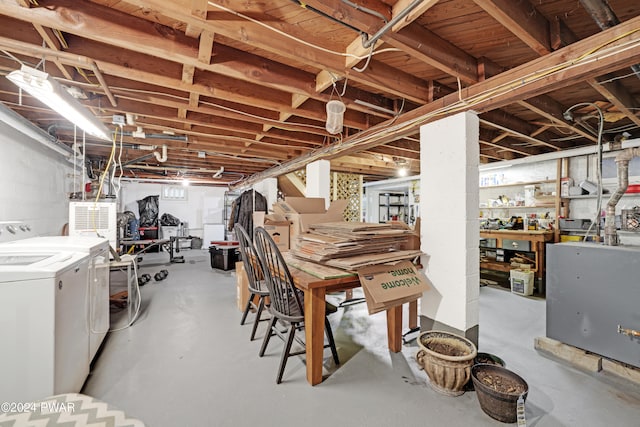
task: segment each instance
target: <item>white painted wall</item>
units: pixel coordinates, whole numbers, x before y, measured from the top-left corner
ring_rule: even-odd
[[[3,122],[0,122],[0,191],[0,221],[23,220],[27,221],[38,235],[60,235],[63,227],[68,221],[68,196],[73,190],[73,166],[59,154],[22,134]]]
[[[276,203],[278,194],[278,187],[277,178],[269,178],[256,183],[253,187],[253,189],[261,194],[266,198],[267,202],[267,206],[270,211],[274,203]]]
[[[159,218],[166,212],[188,223],[189,232],[192,236],[203,237],[203,224],[223,224],[224,199],[225,187],[194,186],[187,187],[187,201],[167,200],[162,198],[162,187],[169,184],[123,182],[119,198],[119,211],[131,211],[139,218],[138,201],[148,196],[159,195]]]

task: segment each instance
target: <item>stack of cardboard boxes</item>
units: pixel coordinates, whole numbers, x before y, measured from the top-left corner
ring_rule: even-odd
[[[256,212],[253,216],[254,226],[262,226],[269,232],[281,251],[288,251],[299,234],[310,231],[310,225],[343,221],[343,212],[348,204],[348,200],[338,200],[331,203],[329,207],[325,209],[325,198],[288,197],[283,201],[278,201],[273,206],[273,214],[266,214],[262,212]],[[429,289],[423,273],[418,271],[409,261],[393,264],[373,266],[358,272],[367,297],[367,304],[371,314],[418,298]],[[238,309],[243,311],[248,298],[247,279],[241,262],[236,265],[238,293]],[[420,250],[419,233],[419,223],[416,223],[415,231],[409,234],[408,242],[399,249],[406,250]],[[397,223],[397,227],[404,224]],[[409,226],[404,225],[408,231]]]

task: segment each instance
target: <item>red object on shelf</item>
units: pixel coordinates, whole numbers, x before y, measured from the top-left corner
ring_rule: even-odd
[[[626,192],[627,193],[640,193],[640,184],[631,184],[633,185],[628,185]]]
[[[211,243],[209,244],[216,246],[238,246],[240,242],[236,241],[211,241]]]

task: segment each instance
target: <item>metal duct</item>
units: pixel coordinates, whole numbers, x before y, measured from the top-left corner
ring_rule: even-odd
[[[383,36],[386,32],[403,19],[416,7],[424,0],[414,0],[411,4],[395,16],[388,22],[374,35],[370,38],[363,40],[363,47],[368,48],[375,44],[379,38]]]
[[[342,0],[343,3],[355,9],[376,17],[380,18],[383,22],[387,23],[388,21],[386,17],[380,13],[372,9],[359,5],[348,0]]]
[[[617,204],[627,189],[629,181],[628,176],[628,171],[629,161],[634,157],[640,155],[640,148],[632,148],[624,150],[617,155],[615,159],[617,167],[617,173],[618,185],[615,191],[611,196],[607,203],[605,220],[604,235],[604,245],[617,246],[619,242],[615,221],[615,209]]]
[[[145,134],[145,139],[159,139],[171,141],[175,141],[188,142],[188,135],[172,135],[161,133],[159,134],[155,133],[153,134]],[[58,128],[66,130],[73,130],[72,126],[63,125],[59,124],[54,124],[56,125],[51,125],[47,128],[47,132],[52,136],[54,131]],[[111,133],[112,135],[117,132],[118,135],[134,137],[133,132],[127,131],[117,130],[112,130]],[[87,136],[88,138],[91,136]]]
[[[602,30],[610,28],[619,24],[620,22],[618,18],[606,0],[580,0],[583,7],[591,16],[601,29]],[[630,67],[637,77],[640,78],[640,64],[635,64]]]

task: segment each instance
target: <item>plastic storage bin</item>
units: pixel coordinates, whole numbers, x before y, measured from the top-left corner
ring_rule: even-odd
[[[516,269],[512,269],[510,272],[510,278],[511,292],[522,295],[527,296],[533,295],[533,290],[534,272],[525,270]]]
[[[235,263],[239,261],[240,257],[239,258],[238,246],[214,246],[209,247],[210,256],[211,262],[211,267],[215,269],[220,269],[226,271],[235,268]]]
[[[158,238],[158,227],[139,227],[139,231],[140,239],[147,240],[157,240]]]

